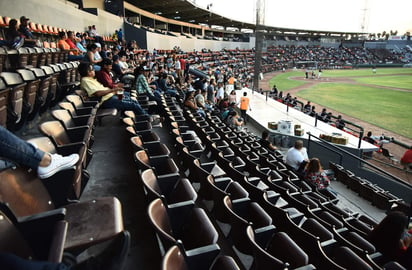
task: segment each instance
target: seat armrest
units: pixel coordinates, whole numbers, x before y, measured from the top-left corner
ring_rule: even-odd
[[[50,246],[48,257],[48,261],[54,263],[60,263],[62,260],[64,249],[65,243],[68,227],[68,222],[63,220],[56,223],[53,233],[54,236],[51,241]]]
[[[72,142],[80,142],[84,140],[85,139],[88,141],[90,140],[90,137],[88,138],[84,138],[85,133],[91,128],[88,126],[81,126],[77,127],[70,127],[66,129],[68,135]]]
[[[209,245],[189,250],[186,251],[186,262],[189,268],[187,269],[207,270],[213,263],[213,262],[219,254],[220,252],[220,247],[216,244],[211,244],[213,245]]]
[[[255,230],[254,229],[255,241],[260,245],[258,246],[266,247],[269,242],[272,238],[273,235],[276,231],[276,227],[273,225],[267,225],[269,226],[262,227]]]
[[[21,217],[17,220],[19,225],[17,226],[28,226],[45,223],[54,222],[61,220],[64,220],[66,213],[66,209],[64,208],[57,208],[59,209],[55,209],[28,216]]]
[[[76,126],[87,126],[90,120],[91,115],[78,115],[80,116],[72,117],[72,119]]]
[[[63,145],[59,145],[57,148],[57,152],[62,155],[69,155],[75,153],[79,153],[81,148],[85,146],[86,146],[85,142],[73,142],[75,143],[71,143]]]

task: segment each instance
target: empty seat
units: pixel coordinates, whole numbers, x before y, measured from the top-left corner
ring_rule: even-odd
[[[8,129],[14,130],[22,127],[24,123],[24,119],[22,118],[23,112],[23,102],[24,92],[26,84],[18,73],[8,72],[1,72],[0,76],[4,81],[8,88],[10,88],[9,97],[8,110],[7,125]]]
[[[152,169],[147,169],[141,173],[141,179],[145,187],[149,201],[159,198],[164,197],[167,203],[170,204],[186,201],[196,201],[197,197],[197,194],[190,183],[186,178],[181,178],[179,174],[166,175],[162,177],[158,178],[155,173]]]
[[[35,117],[38,112],[38,107],[36,107],[37,95],[38,90],[40,85],[40,81],[31,70],[23,69],[18,69],[16,72],[20,75],[26,84],[24,95],[25,109],[24,116],[22,117],[27,117],[27,120],[31,120]]]
[[[175,244],[177,240],[181,240],[183,245],[186,250],[198,249],[199,248],[216,244],[219,235],[203,209],[195,207],[194,202],[186,202],[183,204],[179,204],[167,206],[163,203],[161,199],[156,199],[151,202],[148,208],[148,216],[162,243],[165,251]]]
[[[64,220],[65,216],[65,209],[59,209],[42,213],[42,215],[35,216],[19,221],[15,220],[16,217],[9,212],[10,209],[2,203],[0,203],[0,252],[13,254],[24,259],[32,259],[52,262],[55,263],[61,262],[63,255],[64,248],[68,226],[68,223]]]
[[[247,240],[246,229],[251,223],[254,230],[270,229],[274,230],[275,228],[272,224],[272,219],[263,209],[260,205],[255,202],[252,202],[249,198],[235,199],[231,200],[229,196],[223,197],[223,205],[228,216],[230,220],[231,229],[229,235],[234,244],[237,249],[243,253],[251,255],[253,252],[252,248]]]
[[[285,269],[303,267],[302,269],[315,269],[314,265],[309,265],[309,258],[305,252],[284,232],[276,232],[273,236],[265,237],[258,237],[259,235],[253,232],[252,226],[248,226],[246,231],[248,239],[252,246],[254,254],[254,262],[256,270],[277,269]]]
[[[133,146],[135,151],[144,150],[146,150],[149,155],[149,156],[154,157],[166,156],[170,156],[170,151],[168,147],[164,144],[159,142],[153,142],[143,143],[142,139],[138,136],[133,136],[135,137],[130,138],[132,145]]]
[[[9,89],[1,78],[0,79],[0,125],[4,127],[7,127],[7,116],[8,100],[9,96],[10,88]]]
[[[134,158],[139,170],[153,169],[155,170],[157,175],[159,176],[167,174],[172,174],[180,172],[176,164],[172,158],[166,157],[153,157],[149,156],[145,150],[140,150],[135,153]]]

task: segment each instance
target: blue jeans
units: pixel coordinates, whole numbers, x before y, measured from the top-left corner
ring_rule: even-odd
[[[63,264],[61,263],[54,263],[39,261],[34,261],[23,259],[19,257],[12,254],[0,253],[0,264],[2,268],[0,269],[9,270],[23,270],[21,269],[30,270],[68,270],[69,268]]]
[[[139,115],[148,115],[146,111],[144,110],[143,109],[137,101],[131,99],[130,94],[127,92],[123,92],[123,96],[122,101],[118,99],[117,95],[112,96],[111,98],[102,103],[102,108],[115,108],[122,111],[131,110],[136,114]]]
[[[0,157],[21,165],[24,165],[36,170],[45,153],[42,151],[36,148],[31,144],[21,139],[5,128],[0,125]],[[4,169],[11,166],[4,167],[4,164],[0,164],[0,169]]]

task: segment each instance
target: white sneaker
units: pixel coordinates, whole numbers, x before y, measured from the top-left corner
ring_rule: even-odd
[[[50,177],[59,171],[67,169],[75,165],[79,159],[79,155],[77,154],[73,154],[64,157],[58,154],[50,154],[51,158],[51,163],[46,167],[38,167],[38,175],[40,179],[44,179]]]

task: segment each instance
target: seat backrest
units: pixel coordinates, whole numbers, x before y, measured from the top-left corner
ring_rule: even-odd
[[[227,192],[232,200],[243,198],[245,198],[249,196],[248,192],[237,182],[233,181],[234,182],[228,183],[230,184],[226,187],[225,192]]]
[[[217,258],[210,270],[240,270],[239,266],[238,266],[233,258],[229,256],[221,256]]]
[[[132,143],[136,148],[141,149],[143,148],[143,143],[140,137],[138,136],[133,136],[135,137],[131,137],[130,139]]]
[[[67,101],[72,103],[76,108],[84,106],[83,105],[83,103],[80,97],[81,96],[75,95],[68,95],[65,97]]]
[[[6,127],[7,119],[7,112],[8,100],[10,89],[5,85],[4,81],[0,78],[0,125],[4,127]]]
[[[332,239],[334,237],[332,232],[331,232],[316,220],[312,218],[307,218],[304,222],[301,227],[305,230],[310,233],[316,237],[319,237],[320,241],[326,241]]]
[[[28,259],[33,257],[33,252],[29,245],[16,227],[8,217],[4,213],[0,211],[0,253],[8,253],[16,255],[22,258]]]
[[[149,219],[160,238],[161,239],[165,249],[170,248],[176,241],[173,235],[172,229],[167,211],[161,199],[154,199],[150,204],[148,208],[148,213]]]
[[[163,259],[162,264],[162,270],[188,270],[187,264],[186,264],[184,256],[180,250],[178,246],[172,246],[166,253]]]
[[[252,247],[254,255],[254,258],[255,270],[277,269],[284,269],[286,268],[284,263],[283,262],[267,252],[267,251],[256,242],[254,232],[252,227],[248,226],[246,230],[247,237]]]
[[[267,251],[274,256],[285,262],[289,263],[291,268],[296,268],[302,266],[307,265],[309,261],[309,257],[285,232],[279,232],[274,234],[269,244],[268,243]]]
[[[75,125],[75,123],[74,123],[70,114],[67,110],[61,109],[57,109],[59,110],[52,110],[51,115],[52,113],[53,118],[54,118],[60,122],[63,126],[67,128],[76,126]]]
[[[55,145],[56,146],[63,145],[71,143],[70,139],[67,134],[64,128],[60,122],[56,120],[57,121],[47,121],[40,124],[39,127],[40,132],[51,139]]]
[[[9,97],[9,103],[11,106],[11,110],[15,114],[16,118],[15,122],[17,123],[20,120],[22,112],[23,106],[23,99],[26,83],[24,83],[21,77],[18,73],[8,72],[1,72],[0,76],[4,81],[11,89]]]
[[[151,167],[149,157],[146,152],[145,150],[140,150],[135,153],[135,160],[139,165],[141,170],[142,169],[150,169]]]
[[[158,199],[162,195],[161,192],[162,192],[158,184],[158,182],[157,178],[152,169],[146,169],[148,170],[144,170],[141,174],[141,178],[147,190],[147,192],[149,192],[156,196]]]
[[[341,246],[336,248],[333,258],[334,262],[348,269],[367,270],[372,270],[373,268],[346,246]]]

